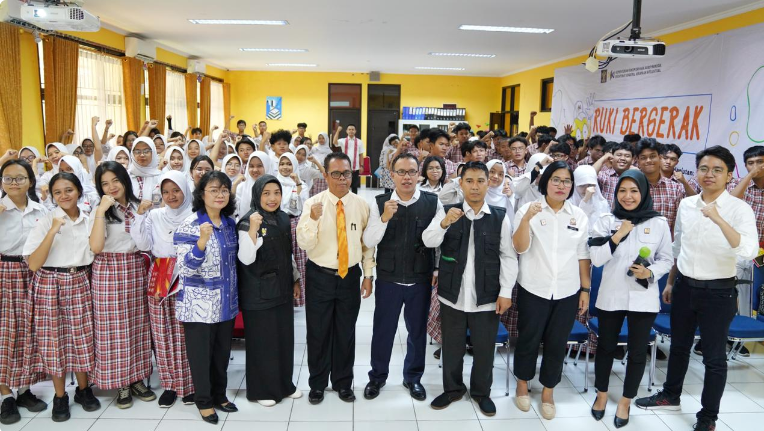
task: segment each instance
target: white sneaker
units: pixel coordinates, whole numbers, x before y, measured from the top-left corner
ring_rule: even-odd
[[[526,395],[522,396],[516,396],[515,399],[515,403],[518,408],[519,409],[524,412],[528,412],[529,411],[531,406],[530,397],[529,395]]]
[[[257,400],[257,402],[261,405],[265,407],[272,407],[276,405],[277,404],[275,400]]]
[[[298,399],[302,397],[303,395],[302,391],[300,389],[296,389],[294,393],[288,396],[288,398],[294,399]]]

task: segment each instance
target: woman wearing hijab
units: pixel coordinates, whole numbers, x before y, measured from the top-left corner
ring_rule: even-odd
[[[395,134],[390,134],[384,141],[379,160],[379,167],[380,173],[378,177],[379,179],[379,185],[384,188],[386,193],[390,193],[395,188],[395,184],[393,182],[390,171],[390,163],[399,143],[399,137]]]
[[[597,173],[593,167],[588,165],[582,165],[574,170],[574,177],[576,188],[571,199],[572,203],[582,209],[590,220],[594,221],[598,220],[602,215],[610,212],[608,202],[602,194],[600,190],[597,178]]]
[[[161,173],[158,168],[159,159],[153,141],[147,137],[140,137],[134,141],[131,153],[131,164],[128,171],[132,182],[132,188],[136,198],[140,201],[147,200],[152,201],[156,207],[161,203],[161,195],[158,193],[154,193],[158,186],[159,178]]]
[[[673,264],[671,232],[667,220],[654,210],[648,182],[644,174],[637,170],[627,170],[620,176],[616,188],[613,212],[602,215],[594,224],[589,242],[592,264],[596,266],[604,266],[596,307],[600,326],[595,364],[595,386],[597,390],[597,398],[591,410],[592,417],[600,421],[605,413],[609,379],[619,335],[625,318],[628,325],[628,359],[623,391],[614,419],[615,427],[620,428],[628,423],[630,405],[637,392],[645,368],[650,331],[660,307],[660,295],[658,280],[669,272]],[[644,247],[651,251],[645,259],[649,264],[643,265],[633,263]]]
[[[155,135],[154,135],[153,139],[154,145],[155,143],[155,148],[159,157],[163,157],[166,149],[167,144],[167,140],[166,139],[163,135],[159,134]]]
[[[488,204],[501,207],[506,209],[509,220],[514,219],[514,205],[513,192],[511,188],[511,181],[506,174],[505,170],[505,166],[502,161],[493,159],[487,162],[486,165],[489,171],[489,184],[487,193],[485,199]]]
[[[207,155],[206,149],[203,143],[196,139],[191,139],[186,145],[186,152],[189,159],[193,159],[198,156],[203,155],[201,156]]]
[[[130,163],[130,152],[126,147],[122,146],[116,146],[110,150],[106,158],[106,161],[114,161],[119,163],[129,171]]]
[[[329,137],[326,132],[320,132],[316,141],[316,142],[311,150],[311,155],[315,157],[319,164],[323,165],[325,159],[327,155],[332,153]],[[322,177],[315,180],[309,192],[309,198],[327,189],[328,185],[325,179]]]
[[[41,155],[38,149],[32,146],[24,146],[19,151],[19,160],[24,160],[31,166],[36,182],[35,191],[38,197],[41,195],[40,177],[44,172],[44,163],[40,162]]]
[[[176,146],[171,146],[165,153],[163,162],[164,166],[161,171],[164,173],[174,170],[185,174],[186,172],[190,170],[190,163],[183,149]]]
[[[270,164],[271,160],[269,155],[262,151],[255,151],[250,156],[247,162],[245,173],[245,180],[244,184],[237,188],[236,195],[236,201],[237,209],[236,214],[237,220],[241,216],[248,212],[251,207],[252,189],[256,180],[261,176],[271,171]]]
[[[323,179],[323,173],[326,171],[322,165],[311,152],[307,145],[299,145],[296,149],[295,154],[298,164],[298,171],[300,179],[303,181],[304,185],[303,189],[310,191],[315,181],[319,179]]]
[[[157,366],[161,385],[164,390],[158,401],[161,408],[170,408],[179,396],[183,398],[183,403],[188,405],[194,403],[193,397],[194,391],[186,350],[185,337],[182,324],[175,318],[176,290],[177,286],[176,253],[173,244],[174,233],[183,221],[191,215],[192,195],[185,174],[177,170],[169,170],[160,177],[160,185],[164,206],[156,209],[144,204],[140,204],[130,234],[139,250],[149,252],[154,256],[148,286],[148,303],[152,337],[154,341]]]
[[[297,299],[301,293],[297,268],[292,253],[292,230],[288,215],[280,209],[282,200],[282,185],[278,179],[270,175],[263,175],[255,183],[252,191],[251,210],[242,217],[238,224],[239,248],[238,252],[239,306],[243,316],[246,344],[246,375],[247,399],[268,407],[274,406],[284,398],[299,398],[303,395],[292,382],[294,347],[294,310],[293,299]]]
[[[50,163],[53,169],[40,174],[40,182],[43,187],[43,194],[47,189],[48,184],[53,176],[59,172],[59,168],[58,165],[62,157],[70,154],[65,146],[61,143],[55,142],[45,146],[46,161]],[[46,200],[46,196],[43,196],[41,200]]]
[[[300,276],[300,283],[301,291],[299,297],[295,298],[295,306],[300,307],[305,306],[305,287],[304,283],[307,260],[307,253],[299,247],[297,243],[296,229],[303,207],[303,202],[309,198],[305,194],[306,190],[297,171],[297,160],[293,153],[283,153],[279,159],[278,173],[276,177],[280,183],[282,188],[282,201],[281,208],[289,217],[291,225],[292,246],[292,250]]]

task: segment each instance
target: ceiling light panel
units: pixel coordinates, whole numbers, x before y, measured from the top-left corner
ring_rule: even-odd
[[[449,53],[435,52],[431,52],[427,55],[435,56],[456,57],[484,58],[493,58],[497,56],[493,54],[486,54],[464,53]]]
[[[250,20],[228,19],[189,19],[188,21],[194,24],[207,25],[263,25],[280,26],[284,26],[290,24],[286,21],[278,20]]]
[[[495,32],[502,32],[525,33],[546,34],[550,33],[554,31],[554,29],[533,28],[517,27],[491,26],[475,25],[462,25],[458,28],[461,30],[480,31]]]

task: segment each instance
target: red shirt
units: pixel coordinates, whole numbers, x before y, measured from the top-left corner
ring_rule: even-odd
[[[611,209],[613,206],[615,196],[615,192],[618,180],[620,176],[613,168],[607,168],[600,171],[598,175],[598,180],[602,194],[606,199]]]
[[[757,187],[752,180],[745,192],[744,199],[753,209],[756,219],[756,223],[759,236],[759,243],[764,242],[764,189]]]
[[[672,234],[673,231],[679,205],[681,201],[685,196],[684,187],[678,183],[661,176],[660,180],[655,184],[649,183],[650,194],[653,200],[654,210],[660,213],[667,218]]]

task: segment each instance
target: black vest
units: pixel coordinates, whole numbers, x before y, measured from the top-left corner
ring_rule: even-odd
[[[470,227],[474,228],[474,254],[476,305],[485,305],[496,301],[500,291],[500,245],[502,224],[506,213],[506,209],[490,205],[491,214],[484,214],[482,218],[472,221],[465,216],[462,217],[448,228],[441,246],[441,255],[439,268],[438,295],[452,303],[456,303],[461,287],[462,277],[466,266],[470,233]],[[462,208],[462,204],[444,206],[446,214],[453,207]]]
[[[434,217],[437,211],[438,196],[428,192],[420,192],[419,199],[414,204],[407,206],[399,205],[396,213],[388,222],[383,239],[377,246],[376,266],[377,276],[382,281],[404,284],[423,283],[431,283],[432,275],[434,268],[434,249],[425,247],[422,240],[422,234]],[[393,196],[391,192],[376,196],[376,202],[381,216],[384,211],[384,204]]]
[[[290,220],[285,212],[277,211],[276,222],[264,220],[257,235],[263,239],[263,245],[258,249],[256,262],[245,266],[241,261],[237,260],[239,291],[239,307],[244,310],[259,310],[271,308],[293,300],[292,245]],[[238,225],[238,231],[250,232],[249,218],[242,218]]]

